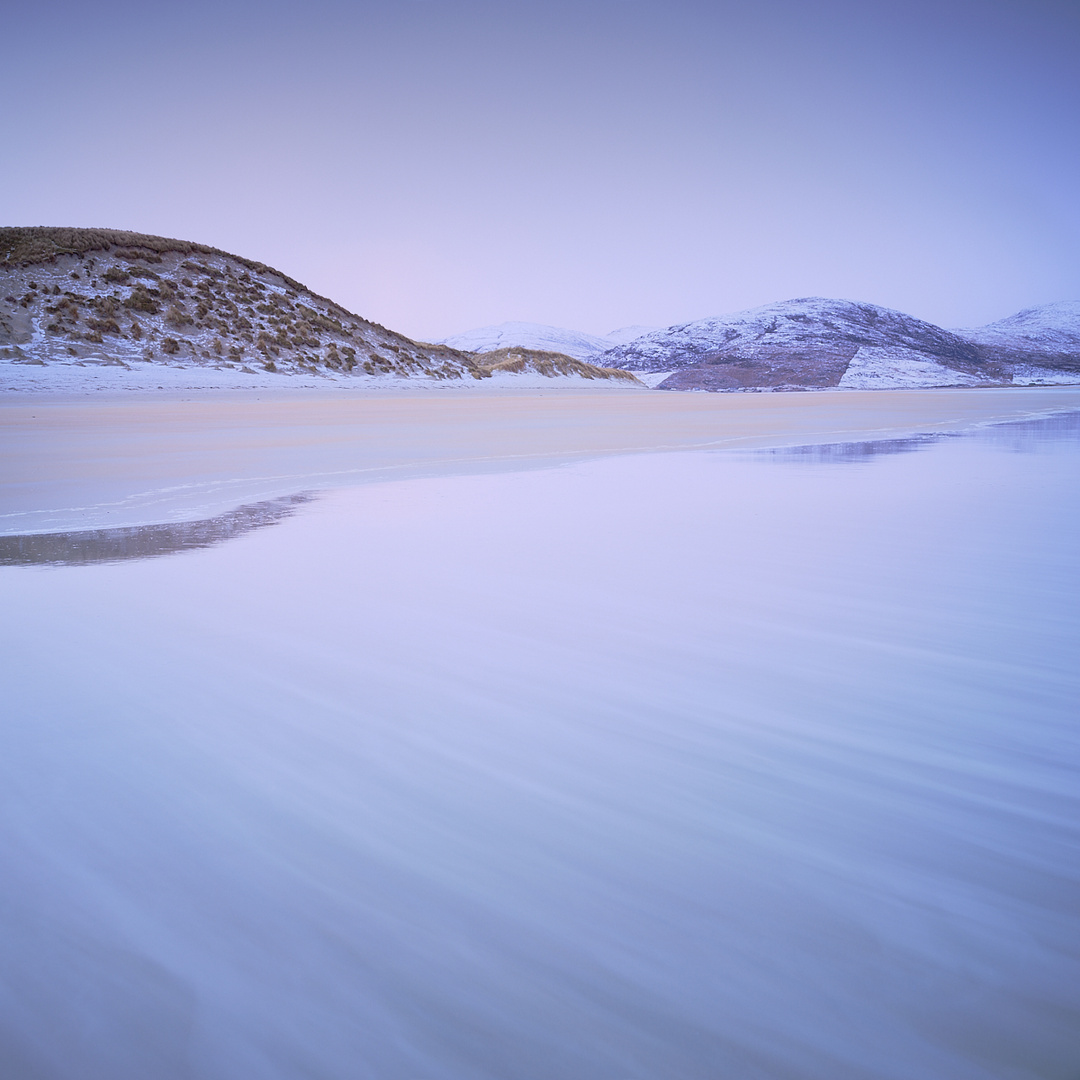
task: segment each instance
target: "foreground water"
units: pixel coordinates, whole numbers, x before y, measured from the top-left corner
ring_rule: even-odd
[[[1080,786],[1078,780],[1080,437],[1075,417],[995,429],[981,436],[744,454],[694,452],[617,458],[542,471],[412,480],[338,491],[213,539],[78,555],[78,540],[0,570],[4,720],[0,740],[0,1075],[24,1078],[375,1078],[379,1080],[783,1078],[1076,1078],[1080,1069]]]

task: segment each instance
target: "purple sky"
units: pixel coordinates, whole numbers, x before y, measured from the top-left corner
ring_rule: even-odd
[[[807,294],[873,301],[949,326],[978,325],[1037,303],[1080,298],[1080,2],[845,2],[770,0],[736,3],[401,0],[369,3],[36,3],[5,10],[0,127],[2,223],[110,226],[197,240],[270,263],[367,317],[416,337],[431,338],[506,319],[545,322],[600,333],[631,323],[665,325]]]

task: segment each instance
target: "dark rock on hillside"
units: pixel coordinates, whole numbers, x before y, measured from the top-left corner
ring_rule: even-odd
[[[668,390],[679,389],[726,390],[760,388],[820,388],[838,385],[858,347],[854,345],[824,345],[818,348],[794,348],[781,345],[760,345],[754,347],[714,353],[706,356],[702,363],[679,370],[660,383],[658,388]]]

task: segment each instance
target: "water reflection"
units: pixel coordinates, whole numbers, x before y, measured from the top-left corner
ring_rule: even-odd
[[[314,494],[305,492],[250,504],[211,518],[195,521],[104,529],[0,537],[0,565],[40,565],[69,566],[152,558],[189,550],[209,547],[284,520],[314,498]]]
[[[151,558],[211,546],[285,519],[315,496],[307,492],[249,504],[212,518],[190,522],[0,537],[0,566],[25,565],[82,565]],[[769,448],[748,452],[752,459],[815,465],[866,463],[883,456],[913,453],[961,436],[954,433],[927,433],[901,438]],[[1080,446],[1080,411],[996,424],[963,435],[998,448],[1014,452],[1035,452],[1070,445]]]
[[[909,453],[924,449],[936,443],[946,436],[934,435],[920,435],[906,438],[827,444],[815,444],[773,448],[754,452],[756,457],[763,457],[773,461],[812,464],[846,464],[870,461],[880,456]]]
[[[980,441],[989,443],[999,448],[1017,452],[1034,452],[1056,449],[1069,444],[1080,445],[1080,412],[1068,412],[1035,419],[1000,423],[979,430],[975,435]]]
[[[1035,452],[1059,448],[1068,444],[1080,445],[1080,412],[1069,412],[1038,418],[998,423],[966,433],[929,433],[903,438],[772,448],[752,452],[755,458],[788,463],[821,464],[845,464],[869,462],[878,457],[920,451],[954,438],[970,438],[995,447],[1015,452]]]
[[[559,468],[345,487],[258,540],[258,558],[235,558],[240,545],[102,571],[5,573],[0,630],[0,1078],[22,1080],[960,1080],[1075,1079],[1080,1018],[1080,742],[1072,737],[1080,688],[1080,502],[1080,456],[1071,443],[1056,454],[1011,454],[966,438],[860,468],[773,467],[723,453],[623,454]]]

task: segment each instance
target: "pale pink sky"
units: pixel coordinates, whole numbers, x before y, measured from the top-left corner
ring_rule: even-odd
[[[982,323],[1037,303],[1080,298],[1080,5],[1070,1],[874,3],[762,0],[756,3],[459,2],[314,3],[26,4],[5,16],[0,129],[2,223],[110,226],[198,240],[268,262],[365,316],[416,337],[432,338],[507,319],[544,322],[600,333],[631,323],[666,325],[796,296],[820,295],[878,302],[951,327]]]

